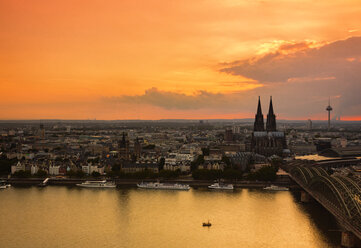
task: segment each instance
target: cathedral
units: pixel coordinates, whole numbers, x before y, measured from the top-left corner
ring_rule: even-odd
[[[270,100],[269,111],[267,116],[266,129],[264,125],[264,120],[262,112],[260,97],[259,96],[257,111],[255,118],[254,126],[254,130],[252,134],[251,148],[252,152],[254,152],[265,156],[269,156],[276,155],[281,156],[283,155],[283,151],[286,147],[286,142],[284,132],[277,131],[276,124],[276,117],[274,113],[272,100],[272,96]]]

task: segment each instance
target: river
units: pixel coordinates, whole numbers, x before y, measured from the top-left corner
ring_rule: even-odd
[[[134,188],[120,189],[89,189],[60,186],[49,186],[45,188],[29,187],[14,187],[0,191],[0,246],[9,248],[70,247],[105,248],[109,247],[146,248],[191,247],[232,248],[236,247],[249,248],[274,248],[278,247],[311,248],[338,247],[340,233],[334,230],[339,228],[334,218],[317,203],[300,204],[297,194],[290,192],[269,192],[261,190],[241,189],[230,192],[214,192],[204,189],[192,189],[188,191],[167,191],[143,190]],[[208,221],[212,222],[212,227],[202,227],[202,222]]]

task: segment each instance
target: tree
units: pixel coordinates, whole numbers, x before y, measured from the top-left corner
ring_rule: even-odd
[[[76,170],[75,176],[78,178],[83,178],[85,176],[85,172],[81,171],[83,170],[78,170],[77,172]]]
[[[47,176],[47,172],[45,170],[39,169],[37,173],[34,175],[37,177],[43,178]]]
[[[205,147],[200,150],[202,150],[202,154],[205,156],[209,156],[210,152],[210,149],[207,147]]]
[[[228,166],[226,167],[230,167],[231,166],[231,162],[229,158],[226,156],[222,156],[222,162],[223,162]]]
[[[165,158],[163,157],[161,157],[159,161],[158,166],[159,171],[162,171],[164,168],[165,162]]]
[[[238,179],[238,180],[242,179],[242,172],[239,170],[234,169],[230,168],[225,170],[224,170],[222,174],[222,178],[227,179]]]
[[[197,170],[199,165],[203,164],[204,162],[204,157],[203,155],[199,155],[192,163],[191,161],[191,171]]]
[[[278,168],[276,168],[273,166],[264,166],[257,171],[249,174],[248,177],[249,180],[253,180],[268,181],[272,181],[276,180],[277,176],[276,174],[278,170]]]
[[[94,177],[97,178],[101,176],[101,174],[99,172],[95,171],[94,170],[91,174],[93,178]]]
[[[270,162],[272,166],[276,167],[274,168],[279,168],[282,164],[283,161],[282,158],[278,157],[274,156],[276,157],[272,157]]]
[[[16,163],[16,159],[7,159],[7,157],[3,155],[3,156],[0,157],[0,175],[7,175],[11,173],[11,166]]]
[[[115,172],[116,172],[120,171],[121,167],[122,166],[118,163],[117,163],[113,165],[111,170]]]
[[[176,171],[167,170],[163,170],[159,172],[158,176],[160,177],[169,179],[170,178],[175,178],[180,177],[178,176],[182,173],[181,172],[178,168]]]
[[[31,175],[30,171],[27,171],[22,170],[15,172],[13,175],[13,177],[18,178],[29,178]]]
[[[222,171],[220,170],[211,170],[201,169],[197,169],[192,172],[192,177],[197,180],[211,180],[220,179],[222,176]]]
[[[85,173],[81,170],[73,171],[75,170],[71,170],[67,172],[67,175],[72,178],[81,178],[85,176]]]

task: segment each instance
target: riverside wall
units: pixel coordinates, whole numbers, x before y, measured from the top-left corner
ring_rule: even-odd
[[[299,186],[289,179],[282,178],[272,182],[258,181],[234,180],[227,180],[223,183],[229,183],[233,184],[237,188],[262,188],[270,185],[270,184],[288,187],[291,189],[299,189]],[[168,183],[176,183],[187,184],[194,188],[202,187],[206,187],[213,183],[213,180],[195,180],[191,178],[187,178],[185,179],[160,179],[161,182]],[[88,178],[50,178],[47,185],[55,185],[74,186],[87,180],[100,180],[102,179]],[[12,185],[17,186],[27,186],[38,185],[43,182],[44,178],[0,178],[1,180],[5,180]],[[120,187],[135,187],[137,183],[144,182],[151,182],[157,179],[127,179],[107,178],[107,180],[113,181]]]

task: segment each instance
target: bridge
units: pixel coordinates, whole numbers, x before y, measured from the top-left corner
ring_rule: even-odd
[[[294,166],[289,171],[290,177],[310,195],[333,215],[334,215],[346,232],[343,232],[341,241],[343,246],[352,247],[354,242],[351,233],[361,241],[361,179],[351,176],[329,175],[326,170],[321,167],[303,166]]]

